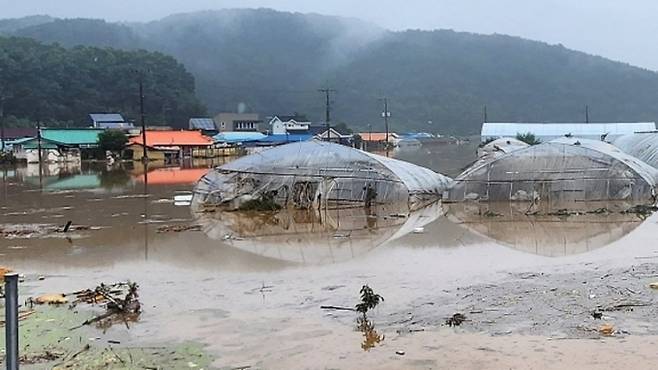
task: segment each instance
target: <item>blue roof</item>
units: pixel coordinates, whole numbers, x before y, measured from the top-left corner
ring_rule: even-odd
[[[223,132],[214,136],[213,139],[215,142],[230,143],[238,143],[259,141],[266,137],[265,135],[259,132]]]
[[[217,129],[215,123],[215,121],[211,118],[191,118],[189,121],[189,129],[194,129],[201,130],[212,131]]]
[[[274,135],[270,135],[266,136],[262,139],[258,140],[258,142],[263,143],[269,143],[276,144],[294,142],[298,142],[311,140],[314,136],[310,134],[276,134]]]

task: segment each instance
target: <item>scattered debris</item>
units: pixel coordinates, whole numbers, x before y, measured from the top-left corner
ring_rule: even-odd
[[[601,320],[603,316],[603,313],[598,311],[593,311],[591,314],[591,315],[594,319]]]
[[[356,311],[356,309],[351,307],[333,306],[330,305],[326,306],[322,306],[319,308],[326,310],[337,310],[352,311]]]
[[[632,207],[622,212],[622,213],[627,214],[636,214],[640,219],[644,220],[650,216],[655,212],[658,211],[658,207],[657,206],[640,204]]]
[[[649,284],[649,287],[652,289],[658,289],[658,282],[653,282]]]
[[[177,233],[191,231],[202,231],[202,226],[200,225],[165,225],[167,226],[162,226],[157,229],[157,233],[166,233],[173,232]]]
[[[40,296],[33,300],[30,301],[37,304],[51,304],[55,305],[64,304],[68,303],[68,299],[66,298],[64,294],[56,293],[54,294],[47,294]]]
[[[141,304],[138,299],[138,286],[136,283],[126,282],[112,285],[101,284],[93,290],[86,290],[74,293],[77,299],[71,304],[71,308],[82,302],[89,304],[97,304],[101,303],[105,305],[106,312],[82,323],[79,327],[90,325],[96,323],[101,327],[107,328],[118,322],[123,323],[129,328],[128,322],[132,322],[137,321],[141,313]]]
[[[604,324],[600,326],[598,330],[600,334],[606,336],[610,336],[614,335],[615,331],[614,326],[610,324]]]
[[[460,326],[465,320],[466,322],[466,316],[460,313],[455,313],[452,317],[448,318],[445,323],[449,326],[451,327],[456,326]]]

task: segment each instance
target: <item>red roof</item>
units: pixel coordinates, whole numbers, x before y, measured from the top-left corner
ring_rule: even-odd
[[[212,144],[213,140],[209,137],[204,135],[199,131],[177,131],[173,130],[169,131],[150,131],[146,130],[146,143],[148,147],[181,146],[207,146]],[[135,144],[142,145],[143,143],[141,134],[131,138],[130,137],[129,144]]]

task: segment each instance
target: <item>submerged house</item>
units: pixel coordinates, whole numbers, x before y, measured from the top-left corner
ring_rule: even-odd
[[[574,204],[582,205],[588,202],[622,201],[628,205],[653,204],[656,198],[656,184],[658,180],[658,170],[611,145],[601,141],[571,138],[563,138],[540,144],[518,149],[492,156],[484,156],[455,179],[455,184],[448,192],[447,201],[453,202],[468,201],[497,202],[524,201],[540,206],[545,205],[550,207],[556,205],[561,209]]]
[[[649,132],[657,130],[655,122],[617,123],[500,123],[486,122],[482,124],[481,137],[481,141],[485,142],[489,140],[508,137],[515,137],[519,134],[524,134],[528,133],[532,134],[543,142],[562,137],[573,137],[597,140],[610,140],[622,135],[631,134],[639,132]]]
[[[62,162],[72,162],[91,157],[98,151],[99,147],[98,139],[100,134],[106,130],[102,129],[95,129],[91,128],[81,129],[57,129],[45,128],[41,130],[40,138],[35,138],[23,139],[13,145],[14,156],[19,159],[25,160],[29,163],[38,163],[39,153],[38,148],[42,149],[41,156],[43,161],[47,163]]]
[[[151,131],[146,130],[146,139],[147,155],[150,160],[177,160],[185,158],[198,157],[213,157],[213,142],[211,138],[202,134],[200,131],[166,130]],[[132,158],[139,161],[143,156],[143,141],[141,133],[140,135],[130,138],[127,147],[132,153]]]

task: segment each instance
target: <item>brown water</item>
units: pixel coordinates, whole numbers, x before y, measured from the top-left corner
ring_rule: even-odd
[[[104,281],[130,280],[139,282],[145,310],[142,321],[130,331],[115,327],[104,335],[128,343],[197,340],[208,345],[218,367],[289,368],[365,368],[428,368],[457,367],[528,368],[557,367],[552,358],[577,361],[579,344],[584,351],[605,351],[611,344],[546,342],[546,337],[495,337],[427,326],[421,334],[405,334],[398,331],[406,325],[396,320],[440,295],[468,285],[496,282],[512,273],[536,272],[557,273],[628,266],[657,257],[655,216],[643,222],[634,216],[610,215],[530,218],[507,206],[492,208],[500,217],[486,218],[478,208],[440,204],[402,218],[393,209],[377,209],[376,217],[354,210],[318,214],[283,212],[275,216],[193,215],[185,202],[175,202],[175,197],[189,194],[194,182],[213,164],[199,163],[184,168],[149,168],[147,174],[141,165],[111,167],[84,164],[81,168],[49,168],[41,178],[37,167],[3,169],[0,190],[0,227],[28,229],[21,235],[7,234],[0,242],[0,263],[26,274],[46,275],[45,281],[30,281],[22,288],[25,295],[80,290]],[[474,159],[475,145],[445,145],[395,153],[396,157],[454,176]],[[354,313],[320,310],[321,305],[354,306],[361,286],[367,283],[387,299],[371,317],[383,339],[367,352],[362,349],[364,334],[355,330]],[[633,341],[615,348],[622,353],[651,351]],[[90,226],[68,233],[46,232],[64,226],[69,219],[76,226]],[[167,232],[167,226],[199,225],[201,231]],[[597,361],[580,361],[577,367],[596,367]],[[524,351],[526,362],[511,355],[515,351]],[[639,369],[655,356],[636,363]],[[401,349],[408,353],[403,356],[394,353]]]

